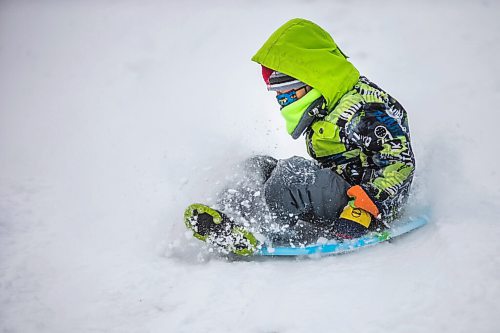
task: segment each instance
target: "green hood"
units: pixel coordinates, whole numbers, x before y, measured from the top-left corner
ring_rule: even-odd
[[[260,49],[251,59],[264,66],[296,78],[316,89],[324,96],[327,102],[328,109],[332,109],[338,100],[356,84],[359,78],[359,72],[347,59],[329,34],[319,26],[305,19],[296,18],[289,21],[274,32]]]

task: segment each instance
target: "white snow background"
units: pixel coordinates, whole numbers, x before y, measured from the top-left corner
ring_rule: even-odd
[[[0,3],[0,332],[499,332],[500,296],[500,176],[498,172],[500,92],[500,2],[494,1],[4,1]],[[397,98],[408,109],[417,164],[415,199],[431,203],[434,215],[429,225],[397,240],[351,254],[320,259],[233,261],[207,254],[200,242],[186,238],[182,217],[185,206],[193,202],[210,202],[237,160],[260,152],[282,158],[306,154],[303,139],[294,141],[288,136],[273,95],[266,91],[258,66],[249,59],[276,28],[294,16],[310,19],[328,30],[361,72]]]

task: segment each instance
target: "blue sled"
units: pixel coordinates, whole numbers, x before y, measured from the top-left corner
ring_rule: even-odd
[[[362,237],[350,240],[341,241],[331,240],[321,243],[313,244],[301,247],[287,247],[282,246],[272,247],[265,244],[253,255],[260,256],[297,256],[320,255],[327,255],[344,253],[370,246],[383,242],[401,235],[423,226],[429,221],[429,216],[427,214],[416,217],[409,217],[402,220],[394,221],[390,228],[380,232],[373,232]]]

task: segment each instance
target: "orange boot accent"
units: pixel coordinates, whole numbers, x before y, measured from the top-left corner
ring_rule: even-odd
[[[350,197],[354,198],[354,203],[355,207],[360,208],[372,214],[375,218],[379,218],[379,210],[375,204],[364,190],[360,185],[355,185],[348,189],[347,194]]]

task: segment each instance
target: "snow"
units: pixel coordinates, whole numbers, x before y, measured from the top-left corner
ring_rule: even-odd
[[[498,332],[500,305],[499,184],[497,134],[500,99],[500,3],[492,0],[472,1],[242,1],[104,1],[1,1],[0,10],[0,332],[237,332]],[[306,154],[303,141],[289,138],[272,95],[266,92],[258,67],[248,59],[278,26],[293,17],[309,18],[330,32],[362,73],[398,98],[409,112],[418,172],[414,189],[415,201],[432,204],[433,216],[430,225],[392,242],[347,255],[319,259],[231,261],[205,251],[200,242],[187,237],[182,220],[183,208],[193,202],[211,202],[237,160],[259,152],[282,158]]]

